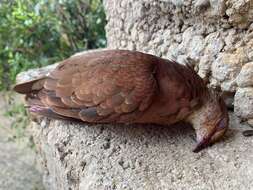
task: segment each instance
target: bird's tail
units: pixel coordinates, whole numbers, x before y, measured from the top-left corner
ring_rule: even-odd
[[[38,115],[50,118],[59,119],[67,119],[67,118],[56,113],[48,106],[44,103],[43,104],[43,100],[42,96],[44,95],[43,90],[39,90],[41,91],[33,91],[32,93],[26,94],[25,100],[27,105],[25,106],[29,111],[31,114],[36,116]]]
[[[53,111],[53,110],[44,103],[43,102],[43,96],[45,97],[44,89],[43,86],[46,79],[46,77],[42,77],[33,80],[25,81],[21,83],[15,85],[13,89],[15,91],[22,94],[25,94],[25,99],[26,103],[25,107],[28,109],[31,114],[36,116],[39,115],[51,118],[60,119],[66,119],[66,117],[64,117],[54,112]]]

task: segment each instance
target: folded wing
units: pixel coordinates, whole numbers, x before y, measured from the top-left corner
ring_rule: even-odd
[[[42,102],[49,107],[56,113],[63,116],[79,119],[90,122],[110,122],[115,121],[123,115],[139,113],[148,108],[151,103],[157,88],[156,80],[153,75],[156,65],[153,56],[151,56],[136,52],[131,54],[126,51],[104,51],[97,53],[92,53],[85,55],[76,56],[66,60],[59,65],[44,81],[43,89],[37,94]]]

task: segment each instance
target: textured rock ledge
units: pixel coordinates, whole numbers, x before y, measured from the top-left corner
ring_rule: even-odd
[[[207,79],[212,86],[220,86],[223,91],[228,91],[231,95],[229,98],[233,100],[233,94],[237,95],[234,103],[236,115],[246,120],[253,120],[252,114],[247,113],[252,112],[253,106],[252,102],[253,96],[252,91],[243,88],[249,88],[253,89],[253,69],[252,65],[253,59],[253,0],[183,0],[108,0],[104,2],[108,20],[107,29],[108,46],[111,48],[131,49],[146,52],[167,58],[175,59],[180,63],[185,63],[189,58],[201,77]],[[242,94],[247,92],[247,97],[252,101],[247,101]],[[230,101],[231,107],[234,101]]]
[[[170,190],[180,189],[205,190],[221,189],[226,190],[248,190],[252,188],[253,184],[253,151],[252,146],[253,142],[253,138],[246,138],[242,136],[241,131],[247,129],[246,125],[239,124],[238,120],[231,113],[231,127],[223,142],[218,143],[198,154],[191,152],[194,144],[192,129],[182,126],[172,127],[148,126],[88,125],[43,119],[40,123],[33,123],[32,130],[37,149],[41,157],[41,162],[45,170],[44,177],[44,182],[47,189],[54,190],[111,190],[115,189],[120,190],[124,189],[129,190]]]

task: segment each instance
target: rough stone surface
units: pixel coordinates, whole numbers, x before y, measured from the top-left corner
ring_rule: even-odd
[[[239,87],[243,87],[241,88],[248,87],[253,87],[253,62],[251,62],[246,64],[242,67],[242,68],[236,80],[237,83]]]
[[[231,127],[223,141],[197,154],[191,151],[194,145],[193,134],[193,130],[184,126],[165,127],[157,126],[125,126],[99,125],[89,126],[85,124],[79,124],[57,121],[44,120],[39,124],[33,123],[34,136],[37,148],[40,152],[45,170],[44,179],[47,189],[54,190],[95,190],[111,190],[115,189],[120,190],[124,189],[129,190],[155,190],[159,189],[164,190],[178,190],[182,189],[203,190],[223,189],[224,190],[248,190],[253,188],[253,150],[252,148],[253,138],[246,138],[241,133],[242,130],[251,129],[246,125],[240,124],[237,118],[231,113]]]
[[[239,114],[243,119],[253,119],[253,88],[242,88],[238,90],[237,91],[235,95],[235,112]]]
[[[251,71],[247,70],[253,60],[253,0],[183,0],[108,0],[104,2],[107,15],[108,23],[106,28],[109,48],[116,48],[137,50],[176,60],[183,64],[190,59],[199,75],[209,81],[211,86],[220,86],[222,90],[234,93],[244,87],[253,88],[252,81]],[[243,117],[240,112],[235,109],[236,114],[240,117]],[[244,100],[245,105],[251,103]],[[240,102],[234,103],[238,105]]]
[[[248,122],[249,125],[252,126],[253,126],[253,119],[249,119]]]

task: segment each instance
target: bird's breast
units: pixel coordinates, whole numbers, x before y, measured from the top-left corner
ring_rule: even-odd
[[[168,125],[176,123],[183,120],[191,113],[192,113],[193,109],[186,104],[182,104],[181,100],[176,98],[168,99],[167,102],[163,100],[155,98],[153,102],[148,109],[147,109],[140,114],[138,118],[136,118],[136,123],[152,123],[164,125]]]

